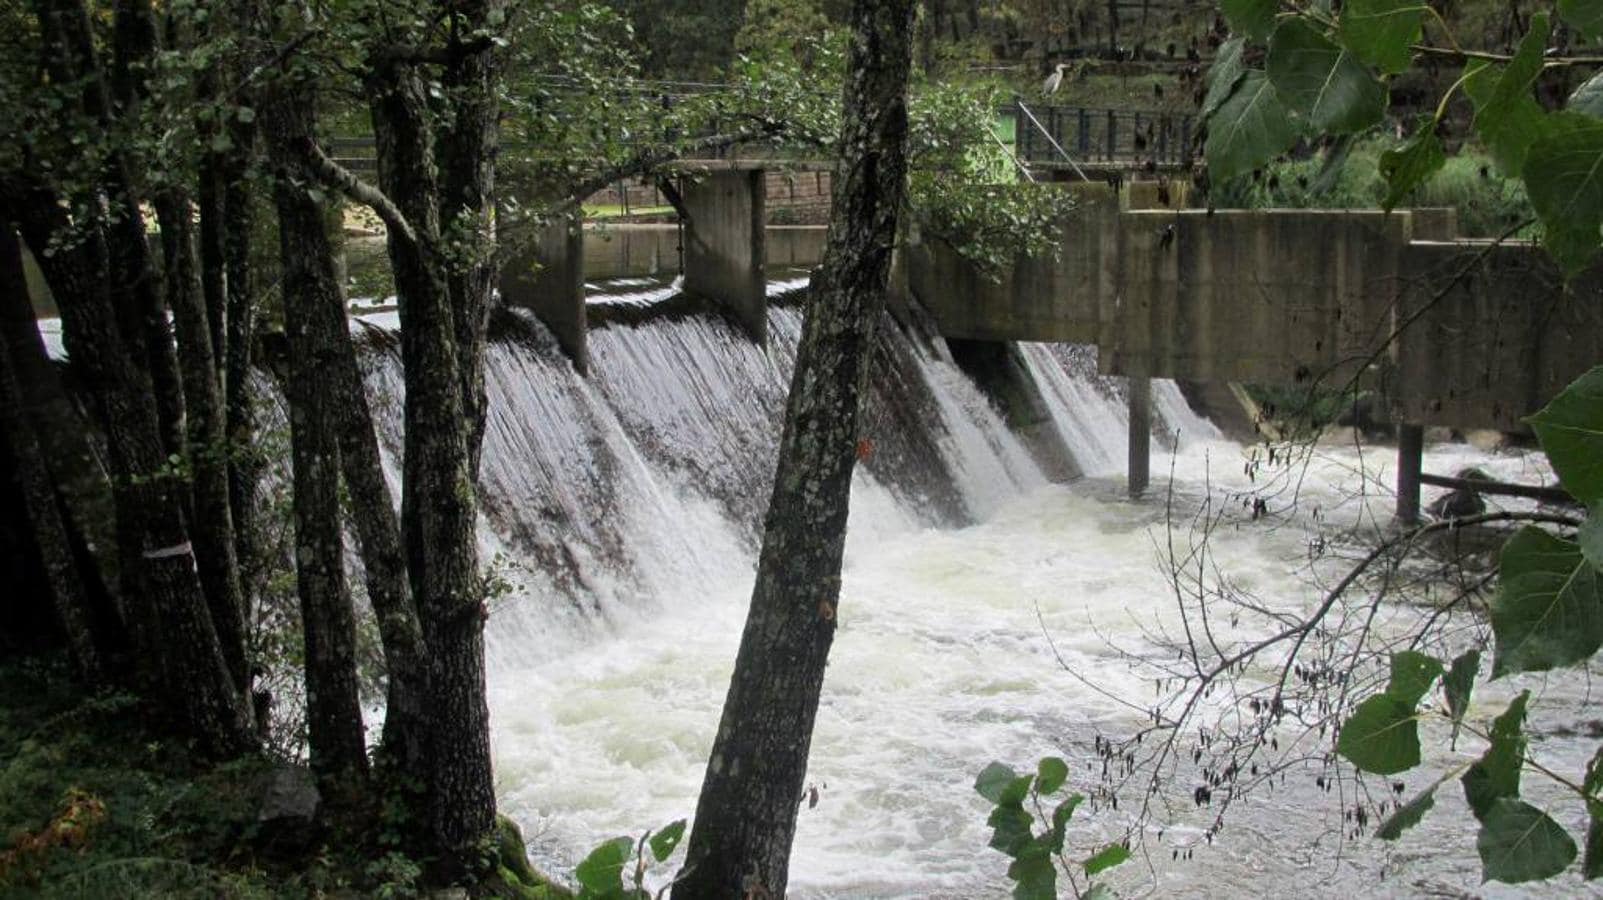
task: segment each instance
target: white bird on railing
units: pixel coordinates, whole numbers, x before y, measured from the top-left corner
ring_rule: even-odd
[[[1066,63],[1059,63],[1053,72],[1045,80],[1042,86],[1042,93],[1049,95],[1055,93],[1060,87],[1064,77],[1064,72],[1068,64]]]

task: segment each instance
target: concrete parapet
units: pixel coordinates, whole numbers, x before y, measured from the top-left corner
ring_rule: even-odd
[[[1396,354],[1396,384],[1392,392],[1394,410],[1400,420],[1423,424],[1520,430],[1522,418],[1540,408],[1574,379],[1603,359],[1603,264],[1592,267],[1565,286],[1562,273],[1546,254],[1528,244],[1461,241],[1410,242],[1404,255],[1405,285],[1398,304],[1399,333]]]
[[[530,249],[505,267],[501,273],[500,288],[503,302],[531,310],[554,334],[559,344],[581,374],[588,372],[587,319],[585,302],[584,247],[581,215],[576,213],[543,227]]]
[[[1159,377],[1286,383],[1341,383],[1367,361],[1387,333],[1400,249],[1410,233],[1407,214],[1372,211],[1184,211],[1129,211],[1119,218],[1116,290],[1111,309],[1104,308],[1098,342],[1102,369],[1111,374],[1139,373]]]
[[[686,214],[684,252],[685,292],[714,301],[741,324],[761,344],[766,336],[766,297],[764,232],[765,220],[765,176],[762,170],[715,170],[696,181],[685,181],[681,188]]]

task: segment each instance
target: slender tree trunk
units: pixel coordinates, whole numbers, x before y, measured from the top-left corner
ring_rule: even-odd
[[[291,432],[297,582],[303,623],[308,732],[312,766],[327,785],[367,770],[356,668],[354,611],[344,574],[339,492],[341,414],[338,395],[328,389],[327,373],[340,365],[348,337],[344,298],[327,229],[325,208],[287,166],[275,183],[274,196],[278,213],[285,319],[289,353],[288,396]],[[264,136],[275,162],[297,159],[301,143],[311,139],[315,101],[310,89],[283,87],[262,104]]]
[[[205,302],[195,247],[192,203],[182,190],[170,189],[157,199],[169,307],[173,310],[188,414],[187,458],[191,469],[193,536],[199,573],[214,628],[234,684],[245,696],[249,686],[243,597],[240,585],[229,497],[226,434],[219,373],[211,339],[212,325]]]
[[[438,183],[423,84],[411,67],[395,64],[371,73],[368,84],[378,155],[380,186],[397,204],[416,232],[415,242],[391,231],[388,244],[400,302],[402,356],[406,379],[402,528],[405,542],[407,571],[429,655],[430,725],[427,752],[430,765],[428,796],[430,834],[444,856],[460,861],[493,828],[495,812],[484,679],[482,586],[478,577],[475,529],[476,490],[471,467],[469,423],[465,416],[461,351],[447,281],[448,260],[441,251]]]
[[[469,471],[476,480],[485,425],[486,403],[484,376],[487,321],[496,272],[493,260],[495,251],[494,208],[496,162],[499,136],[498,72],[494,44],[473,37],[505,16],[505,0],[468,0],[454,4],[449,60],[442,79],[454,99],[454,120],[441,137],[442,178],[440,210],[448,218],[446,233],[472,235],[469,260],[450,269],[447,280],[460,359],[464,411],[468,425]]]
[[[0,433],[16,466],[15,477],[21,489],[24,509],[52,596],[53,605],[68,642],[75,663],[86,684],[101,684],[106,673],[106,662],[101,651],[102,641],[96,639],[88,592],[74,556],[67,531],[58,507],[51,476],[33,426],[24,411],[21,383],[12,357],[10,340],[0,339]],[[0,223],[0,292],[12,297],[26,297],[26,286],[22,278],[20,244],[9,223]]]
[[[701,792],[681,880],[673,887],[676,898],[784,896],[789,858],[827,656],[834,635],[851,479],[876,325],[882,312],[905,177],[906,110],[914,0],[855,0],[841,151],[826,254],[813,286],[789,398],[756,582],[735,668]]]

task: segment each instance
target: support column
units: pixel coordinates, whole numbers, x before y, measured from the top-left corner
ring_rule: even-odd
[[[1399,424],[1398,429],[1398,456],[1396,498],[1396,520],[1404,525],[1418,523],[1420,516],[1420,479],[1422,467],[1423,435],[1423,426],[1415,424]]]
[[[1128,441],[1128,493],[1133,498],[1141,497],[1148,485],[1150,478],[1151,406],[1151,378],[1143,374],[1133,374],[1128,377],[1128,406],[1129,418]]]
[[[586,374],[588,370],[587,325],[584,276],[582,214],[575,212],[545,226],[530,250],[508,264],[501,273],[500,290],[504,303],[531,310],[542,323],[551,330],[579,373]]]
[[[759,343],[765,343],[767,318],[765,264],[765,173],[761,170],[718,170],[695,182],[686,181],[681,188],[686,222],[684,246],[684,292],[711,300],[733,317]]]

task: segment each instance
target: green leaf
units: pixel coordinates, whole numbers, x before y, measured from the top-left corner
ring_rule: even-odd
[[[1527,690],[1514,700],[1505,712],[1494,720],[1490,735],[1490,743],[1480,760],[1473,764],[1461,779],[1467,802],[1477,819],[1483,820],[1496,800],[1519,797],[1521,769],[1524,757],[1526,742],[1522,729],[1529,694]]]
[[[1603,119],[1571,111],[1560,111],[1546,116],[1538,136],[1529,146],[1523,172],[1531,202],[1550,238],[1546,245],[1570,275],[1585,267],[1596,253],[1603,224]]]
[[[1558,9],[1561,17],[1589,40],[1596,41],[1603,38],[1603,0],[1558,0]]]
[[[1115,900],[1115,896],[1111,889],[1104,884],[1098,883],[1090,886],[1085,893],[1081,895],[1081,900]]]
[[[1542,409],[1528,419],[1561,482],[1571,495],[1592,507],[1603,501],[1603,443],[1603,366],[1597,366],[1576,379]]]
[[[1111,844],[1085,861],[1084,868],[1087,876],[1093,876],[1101,872],[1119,865],[1129,859],[1131,854],[1128,848],[1121,844]]]
[[[1270,41],[1266,66],[1268,77],[1282,101],[1290,108],[1305,115],[1316,129],[1329,133],[1358,132],[1383,120],[1387,102],[1387,91],[1352,52],[1330,40],[1304,20],[1293,18],[1282,22],[1275,30]]]
[[[1278,0],[1221,0],[1220,7],[1227,22],[1233,31],[1259,41],[1268,37],[1273,27],[1278,6]]]
[[[650,838],[649,845],[655,860],[660,863],[666,861],[676,848],[682,839],[686,826],[686,819],[679,819],[659,831]]]
[[[1583,877],[1590,881],[1603,875],[1603,804],[1593,801],[1588,803],[1589,824],[1585,841],[1585,853],[1582,866]]]
[[[1598,72],[1585,82],[1570,95],[1565,108],[1571,111],[1582,113],[1598,118],[1603,118],[1603,72]]]
[[[245,106],[236,107],[235,114],[238,121],[243,124],[251,124],[255,119],[255,112],[251,107]]]
[[[1039,761],[1036,782],[1036,788],[1042,795],[1048,795],[1056,791],[1066,782],[1069,772],[1066,762],[1059,757],[1045,757]]]
[[[1033,818],[1019,806],[999,805],[993,809],[986,823],[993,828],[993,833],[989,846],[1011,856],[1018,856],[1026,846],[1033,842],[1032,828]]]
[[[1430,688],[1436,678],[1442,675],[1443,668],[1440,662],[1429,655],[1415,651],[1402,651],[1392,655],[1389,682],[1386,693],[1402,701],[1412,709]]]
[[[1577,856],[1576,845],[1564,828],[1539,809],[1517,799],[1501,798],[1494,803],[1483,820],[1476,846],[1483,864],[1483,881],[1494,880],[1512,884],[1545,879],[1563,872]]]
[[[1493,678],[1516,672],[1546,670],[1587,660],[1603,643],[1603,603],[1600,599],[1600,573],[1584,559],[1577,544],[1556,537],[1539,528],[1527,525],[1506,542],[1501,552],[1499,585],[1491,606],[1491,620],[1494,636]]]
[[[1583,783],[1583,792],[1591,797],[1597,797],[1600,789],[1603,789],[1603,746],[1600,746],[1593,758],[1588,764]]]
[[[1420,745],[1413,704],[1404,702],[1389,694],[1383,693],[1368,698],[1359,705],[1352,716],[1343,724],[1337,744],[1337,752],[1361,770],[1382,775],[1394,774],[1413,767],[1420,762]]]
[[[1398,206],[1409,193],[1424,182],[1445,164],[1445,156],[1437,134],[1435,120],[1430,116],[1421,116],[1418,127],[1413,137],[1401,146],[1382,153],[1377,164],[1380,172],[1387,182],[1387,191],[1382,204],[1388,212]]]
[[[1000,803],[1003,792],[1018,776],[1012,768],[1000,762],[992,762],[978,775],[974,787],[978,793],[994,804]]]
[[[1411,47],[1421,39],[1422,4],[1417,0],[1349,0],[1342,9],[1338,30],[1343,41],[1362,62],[1373,65],[1388,73],[1399,73],[1408,68],[1412,57]]]
[[[1376,837],[1383,840],[1398,840],[1405,831],[1419,823],[1427,812],[1433,808],[1436,788],[1434,786],[1400,807],[1396,812],[1380,825],[1376,832]]]
[[[1016,900],[1056,900],[1056,871],[1050,857],[1043,854],[1035,854],[1017,859],[1010,865],[1007,875],[1016,882],[1011,896]]]
[[[1511,61],[1504,67],[1487,65],[1474,68],[1464,87],[1477,107],[1474,126],[1496,162],[1506,174],[1517,176],[1523,172],[1527,150],[1542,129],[1543,111],[1532,96],[1532,87],[1543,66],[1543,54],[1549,34],[1549,19],[1545,13],[1533,13],[1529,30]]]
[[[1584,558],[1596,569],[1603,569],[1603,508],[1594,508],[1578,531],[1577,540]]]
[[[1242,61],[1244,39],[1237,37],[1228,41],[1220,47],[1205,78],[1207,90],[1200,115],[1204,121],[1208,120],[1214,113],[1233,93],[1247,71]]]
[[[1242,76],[1234,91],[1217,108],[1208,123],[1208,133],[1204,151],[1211,176],[1217,182],[1257,168],[1291,147],[1298,135],[1298,127],[1291,114],[1281,102],[1265,73],[1249,69]]]
[[[575,869],[575,877],[585,890],[604,894],[622,891],[622,871],[629,861],[634,845],[633,838],[622,836],[605,842],[595,848]]]
[[[1456,747],[1456,739],[1470,701],[1474,680],[1478,673],[1481,655],[1479,649],[1472,649],[1455,658],[1443,682],[1447,704],[1452,723],[1451,745]]]
[[[1076,793],[1068,797],[1055,808],[1052,818],[1052,828],[1049,838],[1049,846],[1052,852],[1060,852],[1063,846],[1067,823],[1071,820],[1076,808],[1084,801],[1084,795]]]

